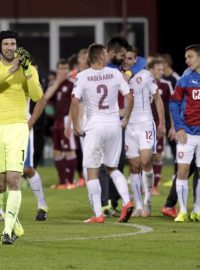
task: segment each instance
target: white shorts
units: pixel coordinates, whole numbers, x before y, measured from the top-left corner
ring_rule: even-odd
[[[139,156],[141,150],[148,149],[152,150],[152,153],[156,153],[156,130],[154,121],[147,121],[149,122],[145,122],[137,124],[128,124],[128,125],[125,132],[125,144],[126,156],[129,160],[129,158],[134,158]]]
[[[122,143],[122,129],[120,124],[103,124],[95,126],[94,128],[88,130],[84,139],[83,148],[83,167],[88,168],[99,168],[102,163],[109,167],[113,168],[118,166],[121,151]]]
[[[196,163],[197,167],[200,167],[200,135],[193,135],[187,134],[187,140],[186,144],[183,144],[177,143],[177,152],[176,157],[177,163],[182,164],[190,164],[193,158],[194,152],[196,155]]]

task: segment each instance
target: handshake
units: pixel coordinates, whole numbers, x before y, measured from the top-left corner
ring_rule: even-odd
[[[24,76],[29,76],[31,75],[31,71],[30,67],[31,63],[31,56],[29,52],[22,47],[20,47],[16,49],[15,54],[15,58],[19,60],[19,64],[22,66],[23,70]]]

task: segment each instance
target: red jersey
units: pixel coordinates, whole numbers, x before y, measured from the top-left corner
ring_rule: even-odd
[[[55,122],[54,127],[59,128],[63,128],[64,126],[64,117],[68,115],[69,113],[71,102],[71,96],[73,88],[73,84],[71,81],[67,80],[64,80],[59,86],[53,97],[53,101],[55,110]]]

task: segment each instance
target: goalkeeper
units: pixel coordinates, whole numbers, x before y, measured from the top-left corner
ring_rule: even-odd
[[[18,38],[16,33],[12,31],[0,31],[0,51],[1,55],[0,62],[0,154],[0,196],[7,197],[5,205],[5,227],[1,237],[1,244],[12,244],[16,238],[22,234],[23,230],[17,217],[20,209],[21,201],[20,181],[26,155],[29,131],[38,117],[40,112],[36,111],[28,121],[27,118],[27,113],[28,103],[30,98],[34,101],[39,101],[44,99],[42,90],[39,81],[36,69],[31,64],[30,59],[30,55],[24,48],[17,48],[17,44]]]

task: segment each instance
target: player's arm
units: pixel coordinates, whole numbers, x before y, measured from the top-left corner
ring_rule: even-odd
[[[37,101],[32,114],[31,117],[28,122],[29,130],[31,129],[40,116],[43,111],[46,104],[46,102],[44,96],[45,95],[43,95],[40,100]]]
[[[131,92],[130,92],[126,95],[125,96],[125,114],[122,122],[123,127],[126,127],[129,121],[130,116],[133,108],[133,96]]]
[[[156,107],[159,118],[159,125],[157,130],[158,134],[158,137],[162,137],[164,136],[166,132],[165,123],[165,115],[163,103],[161,98],[158,92],[158,89],[154,95],[153,93],[153,98],[155,102]]]
[[[174,125],[176,131],[176,135],[177,139],[180,143],[186,143],[187,139],[187,136],[184,130],[184,125],[181,119],[181,109],[182,103],[184,96],[184,89],[185,88],[181,87],[181,82],[179,82],[175,88],[174,93],[171,97],[171,99],[169,105],[170,112],[172,116]],[[180,83],[180,85],[178,84]]]
[[[14,73],[18,70],[20,66],[19,61],[20,60],[14,59],[13,64],[9,70],[3,71],[5,70],[0,70],[0,84],[2,83],[7,79]]]
[[[122,126],[125,127],[126,127],[129,121],[130,116],[133,108],[133,96],[131,92],[130,91],[129,86],[125,80],[124,79],[121,73],[120,72],[118,73],[120,84],[120,93],[124,96],[125,100],[125,108],[124,117],[122,122]]]
[[[57,73],[56,78],[52,85],[48,87],[45,93],[45,98],[47,101],[52,97],[59,87],[60,84],[65,80],[66,80],[66,78],[65,73],[59,72],[61,73]]]
[[[83,93],[83,87],[84,83],[80,77],[80,74],[78,74],[75,81],[74,87],[72,93],[72,97],[70,111],[71,119],[73,124],[74,134],[78,136],[83,135],[83,132],[81,131],[80,124],[80,101],[82,97]]]
[[[29,95],[32,100],[36,102],[42,98],[43,94],[43,90],[39,81],[38,73],[35,67],[32,66],[30,67],[31,71],[31,77],[30,75],[26,77],[27,80],[27,84]]]
[[[73,95],[72,94],[71,109],[71,117],[73,125],[74,133],[75,135],[79,136],[83,133],[82,132],[80,128],[79,110],[79,99],[77,98]]]

